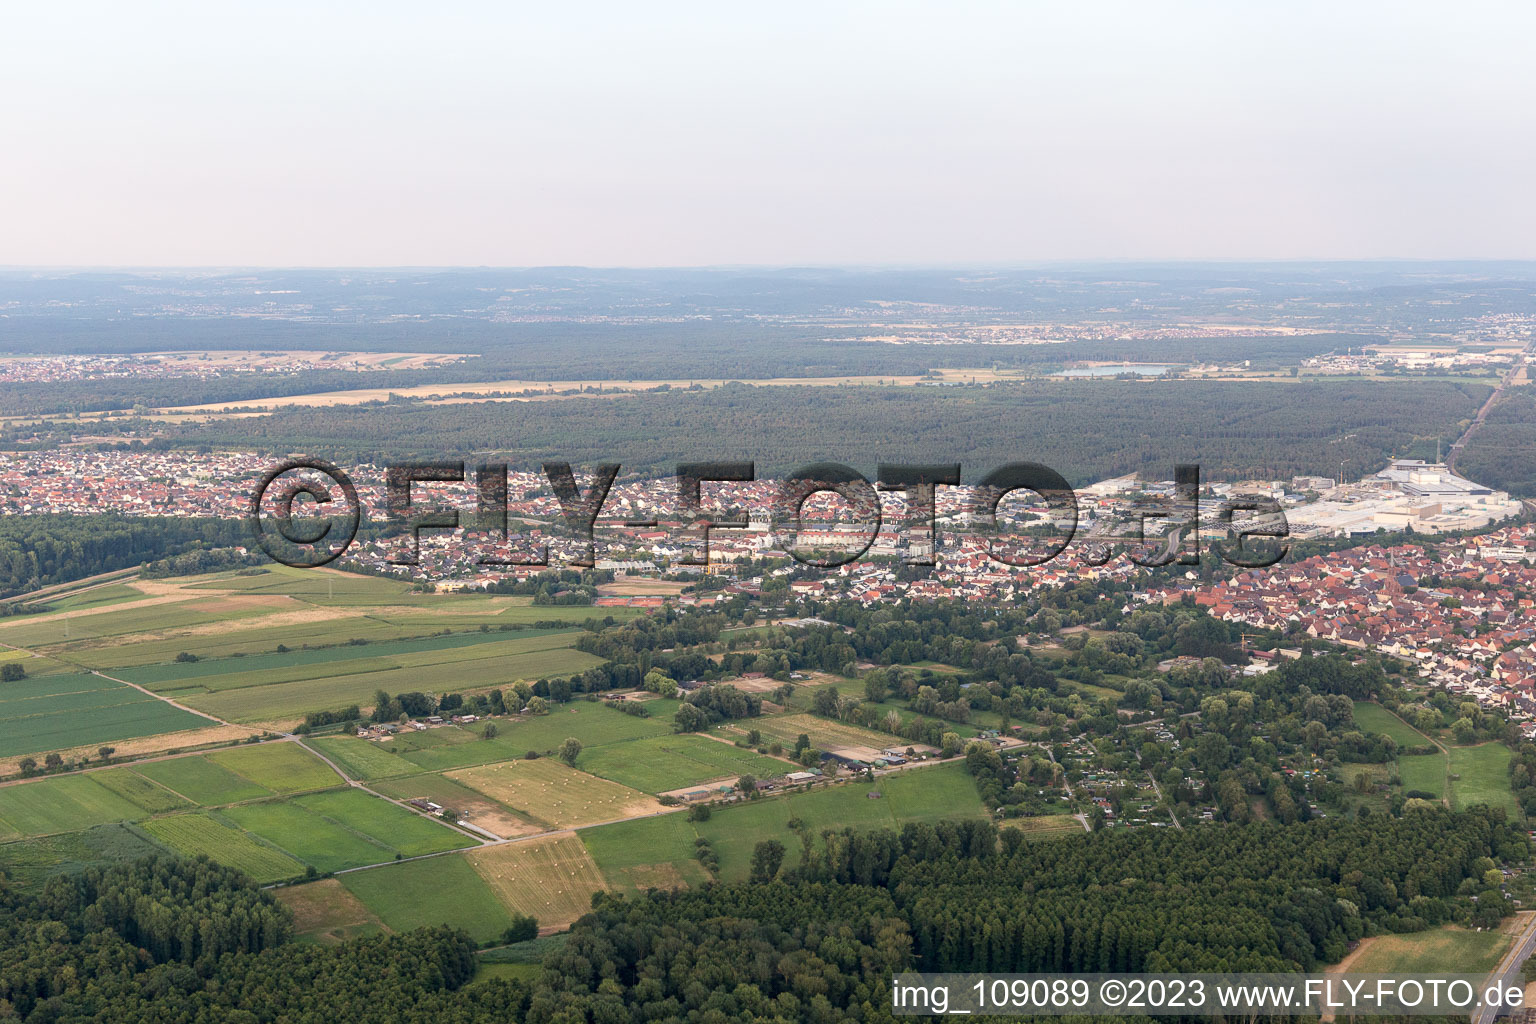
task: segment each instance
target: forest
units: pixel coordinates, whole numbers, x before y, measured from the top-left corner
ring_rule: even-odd
[[[290,410],[263,417],[180,426],[167,435],[179,445],[250,445],[385,462],[416,456],[494,452],[521,468],[555,457],[578,464],[618,460],[627,472],[669,474],[679,460],[752,459],[763,477],[822,460],[846,463],[871,474],[877,461],[961,462],[967,482],[1008,461],[1042,461],[1076,485],[1135,471],[1169,479],[1176,463],[1199,463],[1204,479],[1284,479],[1297,474],[1336,476],[1343,461],[1356,473],[1373,471],[1418,439],[1453,441],[1489,393],[1485,386],[1434,382],[1288,384],[1205,381],[1104,382],[1045,382],[954,387],[756,387],[738,383],[714,390],[524,403],[433,404],[395,401],[364,406]]]
[[[0,516],[0,598],[102,573],[154,563],[189,573],[229,565],[229,555],[212,550],[248,543],[249,533],[244,521],[171,517],[143,517],[107,514],[86,516],[56,515]]]
[[[293,944],[288,911],[236,873],[201,861],[149,861],[52,879],[38,895],[0,884],[0,1014],[39,1024],[113,1020],[317,1024],[364,1022],[565,1022],[888,1021],[890,976],[897,971],[1296,971],[1339,960],[1352,940],[1380,932],[1413,931],[1469,916],[1475,894],[1485,919],[1513,909],[1476,881],[1499,860],[1525,857],[1526,836],[1488,811],[1417,810],[1400,818],[1095,834],[1044,844],[981,821],[905,825],[900,831],[802,833],[799,857],[761,848],[754,882],[626,896],[602,894],[531,982],[494,980],[472,985],[474,947],[463,934],[435,928],[320,947]]]
[[[1457,460],[1456,470],[1469,478],[1520,497],[1536,497],[1536,398],[1529,388],[1515,388],[1504,392],[1484,423],[1473,435]]]

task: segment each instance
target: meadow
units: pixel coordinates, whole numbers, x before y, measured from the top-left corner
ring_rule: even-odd
[[[689,881],[687,865],[696,867],[694,839],[708,838],[719,860],[720,878],[731,882],[746,879],[757,843],[774,838],[786,846],[789,864],[797,858],[801,840],[788,826],[796,818],[813,838],[825,829],[898,827],[903,823],[983,816],[985,812],[973,781],[960,763],[941,766],[920,768],[886,775],[872,783],[847,782],[771,798],[752,800],[714,808],[708,821],[689,822],[684,814],[676,813],[582,830],[579,834],[605,875],[616,885],[629,887],[664,886]],[[880,792],[880,798],[870,798],[870,791]]]
[[[385,930],[380,920],[335,878],[275,889],[274,896],[294,913],[294,932],[299,940],[325,944],[332,944],[361,936],[380,933]]]
[[[422,768],[395,753],[396,747],[376,743],[352,736],[326,736],[308,739],[304,742],[320,751],[324,756],[339,764],[344,771],[353,778],[370,781],[397,777],[422,772]]]
[[[522,842],[473,850],[463,855],[506,907],[538,919],[541,928],[565,928],[591,909],[591,895],[606,888],[605,879],[579,838],[571,834],[535,838]]]
[[[399,931],[448,924],[466,930],[477,943],[497,939],[512,921],[502,902],[461,854],[448,855],[349,872],[339,877],[343,885],[390,930]]]
[[[1499,929],[1481,932],[1448,926],[1414,933],[1382,935],[1369,940],[1369,944],[1350,965],[1350,971],[1365,973],[1429,973],[1446,971],[1453,965],[1457,973],[1482,973],[1493,969],[1510,943],[1510,936]]]
[[[1401,747],[1423,746],[1431,742],[1428,738],[1386,708],[1373,702],[1355,701],[1354,706],[1354,718],[1359,729],[1366,734],[1384,734],[1389,736]]]
[[[142,807],[94,780],[91,775],[65,775],[30,783],[0,787],[0,838],[27,837],[74,831],[106,823],[135,820],[147,816]]]
[[[535,649],[513,654],[494,654],[472,659],[461,656],[465,647],[428,666],[380,668],[372,671],[344,672],[307,679],[183,696],[177,698],[190,706],[231,721],[250,722],[297,718],[310,711],[336,709],[352,704],[368,704],[376,691],[441,690],[502,686],[520,680],[578,673],[602,663],[601,659],[573,649],[574,635],[567,634],[565,639],[550,638],[506,643],[535,645]]]
[[[367,837],[408,857],[444,852],[473,845],[478,841],[449,826],[357,789],[344,789],[311,794],[296,799],[298,805],[342,827]]]
[[[1445,755],[1438,753],[1404,756],[1398,759],[1400,780],[1403,790],[1407,791],[1411,790],[1432,793],[1437,798],[1444,798],[1447,783]]]
[[[345,781],[313,754],[296,742],[277,742],[238,746],[206,755],[209,761],[275,793],[286,794],[339,786]]]
[[[1069,814],[1052,814],[1042,816],[1006,819],[1001,823],[1002,827],[1015,829],[1023,833],[1027,839],[1057,839],[1086,834],[1083,825]]]
[[[1469,747],[1452,746],[1448,748],[1450,760],[1452,807],[1457,810],[1480,804],[1504,808],[1511,819],[1518,820],[1523,816],[1510,788],[1509,777],[1509,764],[1513,755],[1509,748],[1498,742],[1489,742]]]
[[[168,849],[134,826],[123,824],[108,824],[80,831],[0,844],[0,869],[9,881],[24,889],[35,889],[53,875],[78,873],[89,868],[102,868],[156,854],[164,855]]]
[[[741,775],[750,774],[758,778],[777,776],[798,769],[796,765],[726,743],[691,734],[678,734],[598,747],[584,752],[578,762],[580,769],[641,791],[656,794],[711,780],[728,779],[732,782]]]
[[[660,811],[661,807],[655,800],[640,792],[571,768],[551,758],[509,761],[451,772],[448,777],[511,809],[556,827],[583,825]]]
[[[205,855],[219,863],[239,869],[261,883],[273,882],[303,874],[304,866],[292,857],[270,846],[258,842],[244,832],[215,820],[205,812],[152,819],[141,826],[148,834],[168,847],[188,856]]]
[[[212,724],[209,720],[167,704],[129,686],[89,674],[63,673],[33,677],[0,687],[0,757],[26,754],[200,728]]]
[[[202,807],[218,806],[271,796],[273,792],[201,756],[190,756],[144,762],[135,765],[133,771]]]
[[[738,728],[757,728],[763,736],[777,739],[787,747],[792,747],[800,733],[808,735],[814,748],[825,750],[831,748],[855,746],[870,747],[878,750],[888,746],[906,746],[908,741],[885,734],[833,721],[806,713],[753,719],[748,726],[737,722]]]

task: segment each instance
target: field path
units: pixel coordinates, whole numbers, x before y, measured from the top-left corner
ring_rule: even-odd
[[[132,688],[152,697],[180,710],[208,719],[220,725],[228,727],[237,727],[236,723],[229,722],[211,714],[185,705],[161,694],[156,693],[138,684],[126,680],[111,676],[99,670],[90,670],[91,674]]]

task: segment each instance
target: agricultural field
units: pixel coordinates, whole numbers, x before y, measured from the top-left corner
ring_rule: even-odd
[[[286,794],[326,788],[342,785],[344,780],[318,758],[296,742],[276,742],[235,747],[206,755],[207,760],[275,793]]]
[[[502,838],[509,838],[541,831],[543,827],[525,816],[519,815],[482,794],[441,774],[421,774],[384,781],[372,787],[379,792],[399,800],[425,799],[457,812],[462,818]]]
[[[708,838],[718,858],[722,880],[737,881],[747,878],[753,851],[759,842],[773,838],[786,845],[791,863],[798,854],[800,839],[787,824],[797,818],[813,838],[826,828],[895,828],[907,821],[935,822],[948,818],[982,817],[985,812],[971,777],[959,763],[938,767],[914,769],[885,776],[873,783],[847,782],[794,794],[716,807],[708,821],[688,822],[685,814],[677,813],[583,830],[579,834],[601,869],[614,885],[629,888],[668,887],[693,881],[695,838]],[[870,798],[870,791],[880,792],[880,798]]]
[[[1350,965],[1350,971],[1365,973],[1429,973],[1447,970],[1451,964],[1457,973],[1475,974],[1493,970],[1510,943],[1512,937],[1501,930],[1478,932],[1454,926],[1448,926],[1414,933],[1382,935],[1369,940],[1369,944]]]
[[[129,768],[125,767],[102,771],[92,772],[88,777],[98,784],[106,787],[151,814],[155,814],[190,808],[193,804],[190,800],[148,779]]]
[[[610,888],[631,892],[652,888],[679,888],[708,881],[710,876],[695,859],[697,830],[684,813],[668,813],[579,831],[578,835],[600,869]]]
[[[261,883],[275,882],[302,874],[305,866],[281,851],[260,843],[240,830],[217,821],[204,812],[153,819],[141,826],[149,835],[169,848],[188,856],[205,855],[219,863],[239,869]]]
[[[511,809],[556,827],[577,826],[661,811],[661,805],[645,794],[610,781],[568,767],[552,758],[509,761],[447,773],[449,777]]]
[[[1449,746],[1452,806],[1457,810],[1480,804],[1504,808],[1513,820],[1519,820],[1522,816],[1509,785],[1509,764],[1513,755],[1509,748],[1498,742],[1491,742],[1469,747]]]
[[[900,738],[804,713],[753,719],[746,727],[758,729],[764,737],[776,738],[787,747],[792,747],[800,733],[808,735],[813,746],[822,750],[832,748],[854,746],[872,747],[877,750],[893,745],[904,746],[906,742]]]
[[[189,756],[139,763],[132,768],[136,773],[203,807],[212,807],[271,796],[273,792],[201,756]]]
[[[602,663],[600,658],[573,649],[574,634],[567,637],[505,642],[528,645],[531,649],[515,654],[492,654],[471,660],[464,657],[442,659],[427,667],[400,667],[348,672],[305,679],[177,697],[184,703],[230,721],[256,722],[299,717],[310,711],[338,709],[350,704],[368,704],[379,689],[388,691],[486,688],[549,676],[575,674]]]
[[[247,832],[284,851],[298,861],[314,867],[322,873],[386,862],[393,859],[394,851],[306,809],[291,801],[268,801],[227,808],[220,816]]]
[[[389,929],[397,931],[448,924],[465,929],[477,943],[496,939],[512,922],[500,899],[461,854],[448,855],[349,872],[339,877],[343,886]]]
[[[1354,706],[1354,718],[1359,729],[1366,734],[1387,734],[1401,747],[1421,746],[1431,742],[1428,738],[1386,708],[1373,702],[1355,701]]]
[[[385,779],[422,772],[421,767],[395,753],[394,740],[388,745],[374,743],[354,736],[327,736],[305,740],[306,744],[319,750],[324,756],[337,763],[351,777],[366,781]]]
[[[157,843],[135,826],[123,824],[109,824],[81,831],[0,844],[0,873],[23,889],[38,888],[47,878],[60,874],[72,874],[91,868],[101,868],[151,855],[167,853],[167,848]]]
[[[208,719],[174,707],[129,686],[94,675],[65,673],[32,677],[0,687],[0,757],[27,754],[201,728],[212,724]]]
[[[390,802],[355,789],[346,789],[306,795],[296,799],[297,804],[341,826],[391,848],[407,858],[458,849],[475,844],[476,840],[453,828]]]
[[[135,820],[147,816],[142,807],[104,785],[98,784],[90,774],[58,776],[31,782],[0,787],[0,839],[37,836],[75,831],[107,823]]]
[[[641,791],[657,794],[711,780],[728,779],[732,782],[745,773],[764,779],[798,769],[796,765],[726,743],[691,734],[678,734],[598,747],[584,752],[578,763],[583,770]]]
[[[550,714],[523,718],[498,724],[500,734],[495,742],[505,742],[520,753],[530,750],[544,751],[555,748],[567,737],[576,737],[588,748],[651,736],[672,735],[671,719],[661,717],[641,718],[626,714],[593,701],[576,701],[568,705],[553,705]],[[484,730],[481,724],[476,731]]]
[[[1044,816],[1006,819],[1001,823],[1002,827],[1015,829],[1023,833],[1027,839],[1057,839],[1086,834],[1082,823],[1068,814],[1052,814]]]
[[[328,945],[366,935],[377,934],[385,930],[380,920],[335,878],[275,889],[273,895],[293,912],[295,933],[299,940]]]
[[[605,879],[577,835],[567,833],[535,838],[527,841],[473,850],[463,855],[506,907],[538,919],[541,929],[556,928],[563,929],[590,910],[592,894],[606,888]]]

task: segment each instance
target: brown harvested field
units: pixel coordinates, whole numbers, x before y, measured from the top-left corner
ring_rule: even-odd
[[[296,934],[309,937],[326,944],[333,944],[368,932],[388,930],[374,914],[336,879],[330,878],[302,885],[277,888],[273,894],[282,903],[288,906],[294,915],[294,930]]]
[[[114,764],[130,759],[151,757],[174,750],[184,751],[199,747],[237,742],[260,732],[259,728],[234,725],[220,725],[212,724],[208,727],[130,739],[112,741]],[[101,743],[97,743],[58,751],[66,761],[87,757],[95,760]],[[0,759],[0,774],[12,774],[20,771],[18,757]]]
[[[464,856],[509,909],[538,918],[541,933],[563,930],[590,909],[592,894],[607,888],[603,877],[581,841],[573,832],[468,851]]]
[[[612,583],[598,585],[597,589],[600,596],[671,596],[682,592],[689,584],[677,581],[654,580],[641,577],[618,578]]]
[[[449,777],[512,809],[556,827],[573,827],[652,813],[664,809],[655,799],[636,790],[568,767],[552,758],[510,761],[444,773]]]
[[[801,733],[808,735],[816,748],[870,747],[877,750],[893,743],[905,744],[905,742],[878,732],[836,722],[806,713],[753,719],[752,726],[764,735],[792,745]]]

